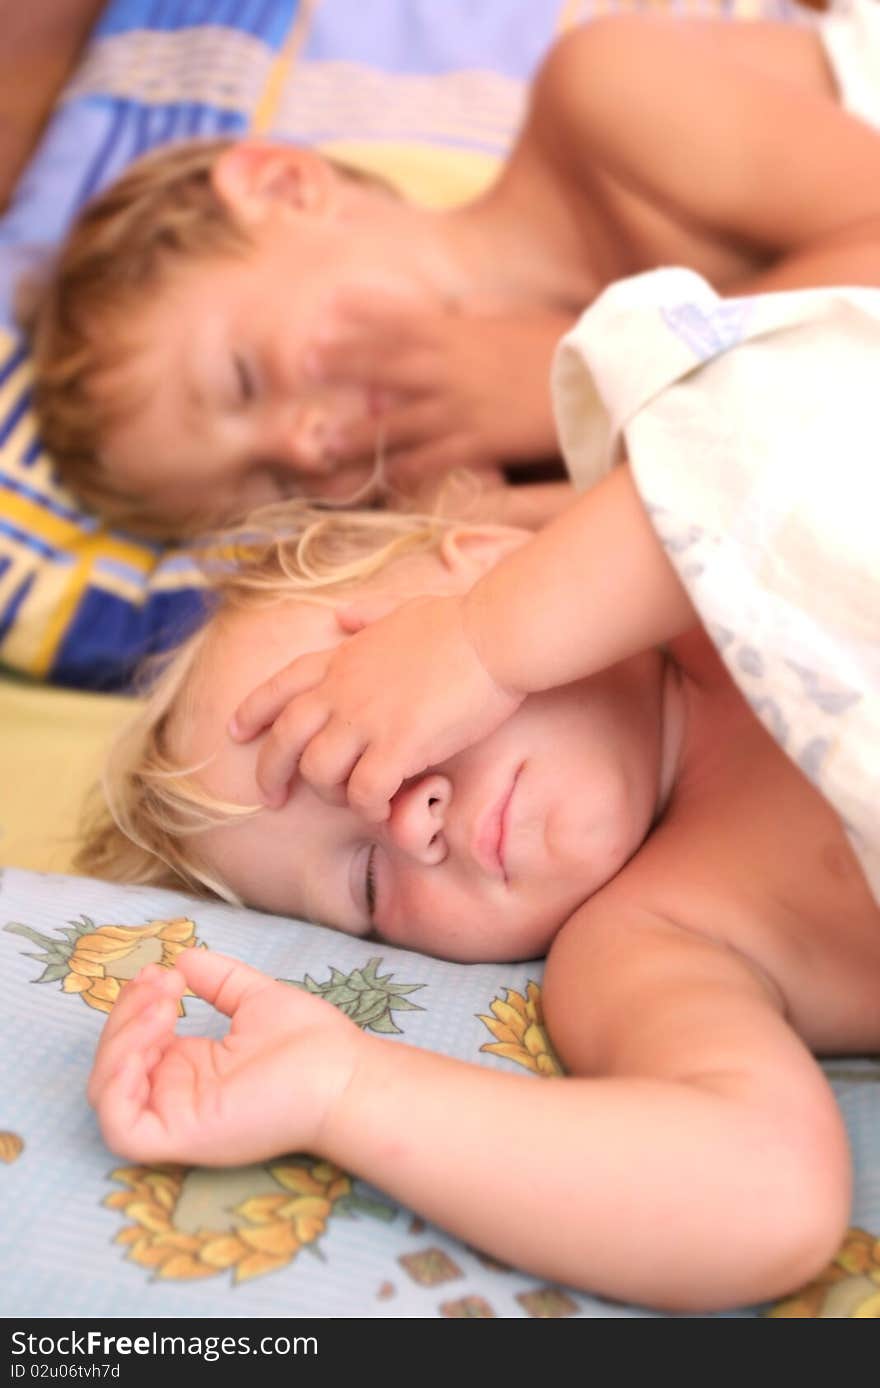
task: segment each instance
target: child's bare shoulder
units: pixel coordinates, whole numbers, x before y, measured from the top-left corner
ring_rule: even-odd
[[[624,869],[574,917],[560,937],[557,964],[564,954],[572,988],[593,994],[623,986],[627,968],[635,976],[647,967],[696,979],[718,968],[737,989],[738,970],[768,992],[813,1050],[856,1050],[880,1046],[880,914],[835,814],[769,736],[746,705],[707,644],[685,643],[681,650],[687,667],[689,727],[678,781],[664,817]]]

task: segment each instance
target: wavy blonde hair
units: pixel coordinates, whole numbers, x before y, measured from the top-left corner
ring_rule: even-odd
[[[194,717],[193,690],[202,659],[230,610],[270,606],[292,598],[328,604],[373,578],[404,555],[435,550],[444,534],[458,522],[438,514],[332,510],[298,499],[260,509],[241,526],[213,537],[202,551],[215,606],[209,621],[172,654],[150,664],[144,675],[149,687],[143,707],[115,740],[85,820],[82,844],[74,866],[85,874],[122,882],[182,888],[201,896],[215,895],[236,904],[238,897],[198,853],[198,835],[211,826],[255,813],[259,806],[246,807],[217,800],[202,789],[196,777],[200,767],[182,765],[169,754],[169,730],[175,717]]]
[[[113,522],[143,534],[165,536],[171,527],[139,498],[118,487],[100,462],[100,449],[106,434],[138,404],[126,392],[94,389],[100,375],[125,355],[125,336],[141,305],[154,297],[173,267],[212,256],[246,256],[254,241],[213,188],[212,172],[218,158],[236,141],[226,138],[180,142],[163,146],[134,162],[120,178],[85,205],[46,277],[33,277],[20,285],[17,308],[21,325],[31,337],[34,377],[34,401],[41,439],[66,481],[86,503]],[[395,193],[384,180],[336,160],[327,160],[344,178]]]

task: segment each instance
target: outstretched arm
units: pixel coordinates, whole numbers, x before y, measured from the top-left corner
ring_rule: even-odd
[[[183,952],[168,984],[153,975],[127,985],[99,1046],[90,1094],[109,1145],[128,1159],[227,1165],[303,1150],[332,1160],[480,1248],[535,1273],[605,1294],[673,1308],[695,1309],[735,1304],[783,1292],[818,1270],[833,1252],[846,1199],[846,1158],[819,1073],[754,979],[716,963],[673,961],[665,972],[670,1005],[642,1011],[632,1037],[612,1037],[610,1074],[603,1078],[532,1079],[468,1064],[361,1033],[328,1004],[207,950]],[[229,1036],[220,1042],[173,1036],[175,997],[184,981],[233,1019]]]

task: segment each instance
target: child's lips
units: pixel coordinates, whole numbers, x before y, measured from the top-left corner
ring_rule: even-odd
[[[472,853],[478,864],[493,876],[507,881],[506,842],[510,805],[521,769],[519,765],[501,796],[493,802],[477,822],[472,844]]]

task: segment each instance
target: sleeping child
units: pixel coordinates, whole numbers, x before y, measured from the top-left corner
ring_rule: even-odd
[[[433,211],[405,202],[388,187],[304,148],[255,141],[183,143],[149,154],[86,208],[65,246],[34,321],[36,396],[44,442],[79,495],[132,530],[182,534],[298,491],[350,504],[375,498],[420,497],[438,476],[458,467],[476,468],[495,480],[558,454],[547,381],[553,346],[582,310],[612,280],[661,265],[689,265],[725,294],[823,283],[880,283],[880,141],[869,122],[880,123],[880,86],[872,85],[872,65],[880,68],[880,15],[872,0],[857,0],[850,10],[811,25],[735,24],[644,15],[602,17],[560,38],[535,77],[524,128],[505,167],[487,193],[453,210]],[[537,526],[571,496],[566,481],[487,491],[486,505],[501,519]]]
[[[567,1075],[537,1084],[364,1033],[328,1003],[210,951],[183,951],[172,971],[151,967],[127,986],[103,1030],[88,1091],[109,1146],[128,1160],[234,1166],[297,1149],[323,1155],[502,1261],[603,1295],[687,1313],[775,1298],[815,1276],[834,1254],[849,1218],[851,1171],[844,1124],[815,1054],[866,1053],[880,1048],[880,917],[855,832],[804,774],[823,758],[799,759],[763,703],[751,707],[717,654],[678,574],[703,598],[715,580],[715,553],[734,571],[722,537],[710,537],[699,563],[677,541],[664,550],[641,491],[648,425],[665,460],[656,411],[718,420],[714,450],[697,437],[703,475],[735,513],[727,531],[771,581],[773,553],[755,552],[741,526],[749,501],[732,463],[716,476],[741,414],[741,379],[754,391],[756,448],[764,437],[801,465],[806,499],[815,480],[811,435],[827,472],[832,424],[845,451],[869,435],[815,388],[815,369],[864,348],[865,372],[875,369],[880,295],[775,294],[752,305],[754,337],[743,329],[749,304],[718,301],[704,281],[662,273],[609,289],[565,343],[555,370],[564,441],[604,463],[608,439],[587,437],[601,410],[576,411],[597,390],[590,360],[607,374],[601,400],[614,413],[613,351],[622,318],[640,308],[644,357],[629,317],[629,365],[646,390],[609,472],[539,533],[378,510],[328,511],[294,500],[250,521],[220,572],[216,614],[175,657],[109,763],[108,804],[79,865],[98,876],[187,887],[457,961],[547,958],[543,989],[546,1024]],[[794,531],[778,505],[777,555],[804,560],[831,644],[847,612],[876,619],[876,596],[862,595],[831,544],[814,551],[802,507]],[[186,986],[232,1019],[223,1040],[175,1037],[177,1001]],[[864,492],[871,474],[860,455],[840,471],[859,483],[850,538],[869,537]],[[821,716],[846,713],[836,690],[798,676]],[[800,375],[812,414],[784,413],[790,377]],[[619,1236],[621,1220],[641,1232],[638,1260]],[[776,432],[766,407],[778,396],[785,417]],[[665,347],[649,331],[654,313],[669,335]],[[773,637],[786,658],[784,626]]]

